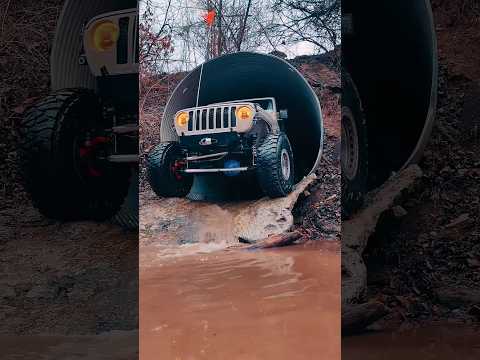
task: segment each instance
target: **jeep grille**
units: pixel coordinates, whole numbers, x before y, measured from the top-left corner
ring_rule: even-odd
[[[191,135],[204,133],[221,132],[235,130],[237,125],[237,121],[235,113],[237,106],[220,106],[216,107],[212,107],[196,109],[189,111],[189,118],[187,135]]]

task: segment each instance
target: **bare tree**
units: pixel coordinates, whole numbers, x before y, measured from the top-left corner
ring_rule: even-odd
[[[237,50],[240,51],[241,51],[241,45],[243,41],[244,37],[245,30],[247,23],[250,10],[252,1],[250,0],[248,0],[248,3],[246,8],[245,13],[242,24],[241,24],[239,32],[239,39],[237,43]]]
[[[158,72],[162,67],[164,60],[172,54],[174,50],[172,35],[173,27],[171,21],[171,12],[172,0],[167,0],[165,11],[161,16],[161,20],[157,19],[154,4],[152,0],[141,0],[142,10],[141,19],[139,25],[140,59],[140,64],[142,68],[142,72]]]
[[[302,41],[310,42],[323,51],[328,52],[337,46],[341,41],[341,0],[274,0],[273,11],[278,15],[276,24],[270,27],[270,36],[282,39],[282,43],[290,44]]]
[[[310,42],[320,52],[329,51],[340,43],[340,0],[169,0],[142,0],[141,45],[143,62],[154,72],[171,71],[185,71],[206,60],[225,54],[241,51],[258,51],[262,52],[281,51],[289,52],[289,49],[300,42]],[[207,21],[203,18],[208,14]]]
[[[240,51],[243,49],[248,50],[252,50],[260,45],[264,36],[261,26],[256,20],[264,9],[262,5],[271,0],[249,0],[245,1],[233,0],[200,0],[198,4],[206,9],[215,11],[216,21],[214,25],[209,28],[202,27],[196,28],[196,35],[201,38],[208,32],[207,39],[214,43],[209,48],[213,50],[209,57],[218,56],[222,54]]]

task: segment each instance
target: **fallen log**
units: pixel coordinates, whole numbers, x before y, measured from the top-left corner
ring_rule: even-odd
[[[251,245],[246,249],[263,249],[290,245],[301,238],[302,234],[296,230],[291,232],[287,232],[280,234],[271,235],[264,239],[256,242]],[[248,240],[242,238],[243,242],[247,242]]]
[[[403,191],[413,186],[416,181],[422,176],[422,170],[416,165],[412,165],[398,173],[390,179],[377,190],[367,196],[366,202],[368,205],[361,210],[351,219],[342,223],[342,244],[349,247],[363,250],[366,246],[370,235],[375,231],[378,220],[383,213],[393,207],[396,201],[401,195]]]
[[[385,212],[395,206],[404,191],[412,187],[422,175],[421,169],[416,165],[412,165],[396,174],[378,189],[367,195],[366,204],[352,219],[342,222],[342,308],[346,309],[345,314],[342,310],[342,331],[348,331],[352,330],[359,331],[386,313],[379,305],[364,304],[367,284],[367,271],[362,256],[370,237],[375,231],[379,219]]]
[[[342,331],[342,335],[348,335],[360,332],[363,330],[369,325],[380,319],[389,313],[389,310],[386,306],[379,302],[368,302],[370,303],[356,304],[350,304],[346,306],[342,306],[342,316],[341,321]]]

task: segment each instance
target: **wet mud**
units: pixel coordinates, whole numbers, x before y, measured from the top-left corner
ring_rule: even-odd
[[[342,359],[347,360],[381,360],[385,359],[394,360],[414,359],[431,360],[450,360],[454,359],[475,360],[480,358],[480,331],[465,325],[459,325],[444,323],[406,331],[386,332],[364,334],[360,336],[342,338]]]
[[[201,243],[206,244],[215,244],[225,247],[238,244],[239,237],[253,241],[261,240],[272,234],[280,234],[289,230],[294,224],[294,219],[292,211],[299,197],[316,179],[316,175],[309,175],[296,185],[295,190],[286,197],[271,199],[265,197],[255,200],[236,202],[212,202],[194,201],[183,198],[176,198],[160,199],[151,192],[141,194],[140,207],[140,245],[150,245],[154,244],[159,247]]]
[[[1,358],[4,360],[35,360],[68,359],[75,359],[80,360],[84,359],[111,360],[129,360],[138,358],[138,331],[115,331],[105,333],[98,335],[70,336],[60,335],[42,335],[20,336],[6,335],[0,336],[0,346],[2,350]]]

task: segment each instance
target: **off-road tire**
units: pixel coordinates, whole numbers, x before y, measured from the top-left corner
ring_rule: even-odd
[[[98,98],[92,91],[85,89],[65,89],[53,93],[27,111],[19,127],[19,166],[25,187],[31,198],[34,206],[47,217],[60,220],[105,220],[112,217],[120,208],[128,191],[130,172],[129,167],[107,164],[101,176],[94,179],[86,177],[79,171],[75,145],[81,132],[101,125],[101,108]]]
[[[268,134],[257,150],[256,165],[256,172],[258,181],[265,195],[274,198],[286,196],[291,192],[294,186],[294,167],[293,154],[290,143],[285,133],[278,134]],[[282,172],[281,159],[283,150],[288,153],[290,164],[290,168],[289,175],[287,179],[283,176]]]
[[[343,70],[342,75],[342,165],[342,174],[341,180],[342,186],[342,218],[347,219],[362,206],[364,197],[367,190],[368,170],[368,151],[367,128],[360,97],[351,77]],[[355,165],[351,165],[352,158],[356,158]],[[347,152],[351,152],[349,156],[345,155]]]
[[[193,182],[193,176],[186,174],[182,174],[182,180],[177,179],[171,168],[175,160],[176,160],[182,157],[181,149],[178,143],[174,142],[166,142],[159,144],[148,153],[147,160],[147,179],[153,191],[160,197],[184,197],[190,192]]]

